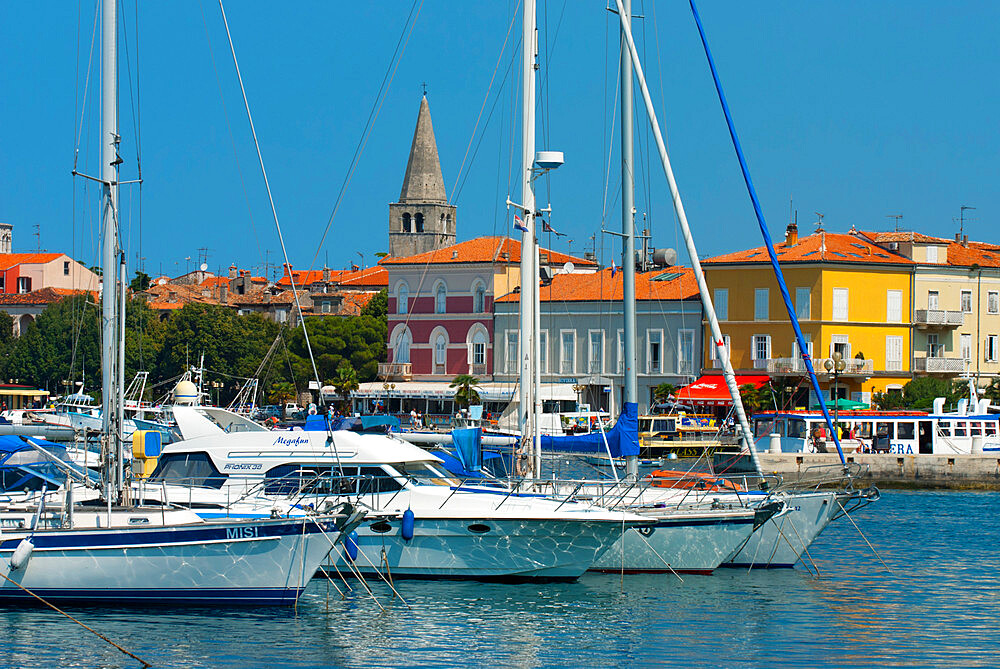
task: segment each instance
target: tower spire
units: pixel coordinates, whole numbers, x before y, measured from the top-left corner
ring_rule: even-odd
[[[421,99],[417,122],[414,133],[408,162],[399,200],[401,203],[424,202],[447,203],[447,199],[426,93]]]

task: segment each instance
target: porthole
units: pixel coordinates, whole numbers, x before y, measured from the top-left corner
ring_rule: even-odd
[[[486,533],[490,531],[490,527],[487,525],[479,523],[475,523],[468,526],[468,530],[473,533],[480,534]]]
[[[373,523],[370,527],[371,530],[376,533],[384,533],[389,532],[392,528],[391,524],[385,521],[380,521]]]

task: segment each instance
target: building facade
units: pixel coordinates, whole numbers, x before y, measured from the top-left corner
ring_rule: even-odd
[[[789,226],[785,242],[775,246],[793,304],[826,399],[835,396],[869,403],[872,393],[901,388],[911,377],[912,328],[910,319],[912,260],[876,244],[860,234],[842,234],[820,231],[799,240],[794,226]],[[765,247],[761,247],[707,259],[702,262],[734,370],[761,373],[799,383],[803,396],[808,385],[806,371]],[[825,370],[825,361],[839,351],[846,368],[836,376]],[[705,335],[703,353],[712,368],[720,367],[710,335]]]
[[[449,381],[459,374],[471,374],[485,381],[494,375],[494,300],[496,296],[506,295],[518,288],[520,280],[520,241],[504,237],[481,237],[437,250],[405,258],[386,258],[381,263],[388,271],[388,361],[380,365],[380,379]],[[541,265],[553,272],[571,261],[580,272],[592,272],[597,268],[593,262],[540,248]]]
[[[624,350],[622,274],[610,269],[589,273],[555,274],[550,283],[541,287],[540,365],[543,384],[572,384],[578,391],[578,401],[597,409],[615,412],[621,407],[624,378]],[[661,384],[686,385],[699,375],[702,365],[702,309],[692,269],[671,267],[636,274],[637,392],[641,410],[646,410],[652,405],[655,388]],[[519,293],[511,293],[498,298],[494,310],[494,379],[514,383],[519,374]]]

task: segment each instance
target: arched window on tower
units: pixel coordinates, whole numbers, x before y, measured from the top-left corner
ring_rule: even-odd
[[[424,230],[424,218],[422,213],[417,213],[415,216],[415,231],[421,234]]]
[[[402,232],[411,232],[411,215],[408,213],[404,213],[402,216]]]

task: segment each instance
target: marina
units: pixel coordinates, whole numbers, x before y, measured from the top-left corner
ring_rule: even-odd
[[[989,519],[1000,507],[1000,246],[990,225],[992,182],[972,179],[990,168],[949,163],[964,185],[911,183],[901,191],[922,213],[887,229],[870,212],[907,179],[883,169],[878,190],[860,176],[878,142],[837,151],[838,114],[818,150],[802,142],[816,130],[763,111],[787,89],[804,92],[823,77],[767,87],[771,70],[796,59],[733,46],[740,7],[710,6],[704,22],[696,0],[659,6],[670,18],[659,25],[653,0],[553,7],[548,0],[493,5],[332,7],[291,5],[276,14],[245,5],[201,7],[204,53],[193,47],[186,14],[99,0],[76,11],[75,99],[48,98],[73,121],[72,170],[60,197],[32,172],[33,209],[2,205],[20,226],[47,211],[64,253],[45,250],[37,223],[34,252],[0,219],[0,640],[0,666],[684,666],[989,666],[996,654],[997,577],[987,567],[1000,532]],[[847,203],[848,212],[821,208],[810,231],[790,194],[786,220],[774,189],[805,188],[820,161],[824,186],[805,201]],[[39,70],[73,61],[64,44],[45,57],[18,41]],[[330,158],[347,166],[332,208],[306,191],[329,191],[341,177]],[[57,13],[46,31],[73,45],[64,16]],[[795,14],[776,7],[751,18],[796,23]],[[829,73],[850,66],[842,55],[808,68]],[[454,90],[430,93],[424,75],[447,79]],[[198,252],[163,268],[163,260],[196,243]],[[985,143],[951,137],[948,154]],[[29,155],[20,137],[7,135],[15,156]],[[216,135],[228,135],[232,155],[219,156]],[[907,135],[897,117],[879,136]],[[805,9],[826,31],[828,10]],[[30,95],[17,110],[42,116]],[[560,33],[569,59],[552,58]],[[957,233],[938,220],[955,209]],[[261,262],[246,265],[251,239]],[[40,91],[42,75],[18,89]],[[47,166],[55,144],[36,152]],[[203,90],[210,62],[215,90]],[[782,128],[780,142],[760,128]]]
[[[1000,540],[996,528],[977,519],[1000,511],[1000,498],[994,493],[891,492],[878,505],[859,511],[856,519],[889,565],[891,573],[881,566],[849,521],[832,524],[811,549],[820,577],[803,568],[789,570],[722,569],[710,576],[637,575],[589,574],[574,583],[517,586],[441,581],[408,581],[400,589],[408,608],[384,586],[372,585],[387,611],[381,611],[361,588],[342,599],[321,580],[312,581],[295,612],[267,610],[73,608],[72,612],[118,640],[129,639],[129,648],[158,667],[241,667],[249,664],[297,667],[440,666],[487,664],[498,666],[732,666],[737,664],[795,667],[821,662],[845,668],[905,663],[916,666],[991,666],[998,644],[990,622],[1000,613],[994,592],[1000,585],[996,575],[982,569],[982,559]],[[5,635],[0,652],[9,666],[128,666],[116,651],[37,607],[4,607]]]

